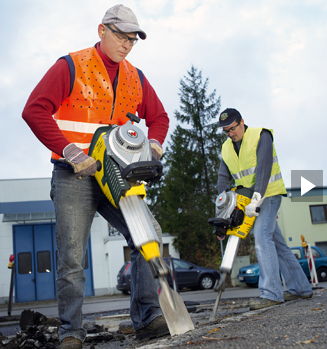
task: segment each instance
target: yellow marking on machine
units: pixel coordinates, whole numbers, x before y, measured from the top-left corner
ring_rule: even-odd
[[[119,207],[116,205],[108,185],[106,182],[103,186],[103,182],[102,180],[104,176],[104,166],[102,166],[100,171],[95,172],[95,177],[99,185],[103,192],[110,202],[115,208]],[[106,150],[106,148],[104,140],[102,136],[106,134],[106,132],[103,132],[100,137],[99,137],[92,153],[92,157],[97,161],[98,159],[103,165],[104,154]]]
[[[146,192],[144,184],[136,186],[134,186],[129,190],[128,190],[125,195],[127,198],[127,196],[138,195],[142,197],[142,199],[144,199],[146,195]]]
[[[148,243],[147,243],[142,246],[141,247],[140,251],[147,262],[155,258],[159,258],[160,256],[159,244],[155,241],[153,241]]]

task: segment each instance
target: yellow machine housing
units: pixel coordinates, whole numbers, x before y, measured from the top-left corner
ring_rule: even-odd
[[[95,178],[101,189],[110,202],[115,208],[120,209],[125,219],[135,245],[140,251],[147,262],[153,259],[160,257],[159,245],[159,241],[156,233],[143,201],[146,195],[145,187],[141,180],[126,180],[122,175],[124,169],[116,160],[122,159],[126,152],[122,150],[119,154],[119,146],[110,143],[109,139],[111,132],[116,132],[118,125],[112,125],[98,128],[93,137],[89,150],[89,155],[93,157],[96,161],[101,163],[101,167],[95,174]],[[149,152],[145,147],[144,142],[141,142],[138,148],[133,146],[131,153],[139,152],[140,155],[143,152]],[[131,124],[124,128],[132,134],[137,133],[141,139],[140,130]],[[149,161],[142,161],[141,169],[156,165],[157,162]],[[145,155],[146,159],[151,159],[151,149],[150,156]],[[119,139],[117,142],[117,137],[112,137],[119,145]],[[149,176],[149,171],[144,173]],[[112,148],[108,148],[112,144]]]
[[[251,198],[248,197],[240,194],[238,194],[237,197],[237,209],[242,210],[244,213],[244,218],[243,223],[239,226],[231,228],[228,229],[226,235],[234,235],[241,238],[241,239],[245,239],[251,230],[254,223],[256,217],[251,217],[246,216],[245,211],[245,207],[251,203]],[[234,191],[238,188],[233,188],[232,191]]]
[[[102,165],[101,169],[95,173],[95,177],[100,187],[105,195],[114,207],[118,208],[120,199],[127,195],[140,195],[143,199],[146,195],[144,184],[138,184],[135,182],[133,186],[129,181],[125,180],[121,177],[121,172],[118,166],[108,155],[106,149],[105,141],[103,137],[117,126],[113,124],[113,126],[99,128],[94,135],[90,146],[89,155],[95,159],[100,161]]]

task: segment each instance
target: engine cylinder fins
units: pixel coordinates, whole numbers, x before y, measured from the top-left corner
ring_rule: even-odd
[[[216,207],[220,210],[221,210],[228,206],[229,202],[231,201],[230,199],[230,195],[229,193],[224,191],[217,197],[216,202]]]

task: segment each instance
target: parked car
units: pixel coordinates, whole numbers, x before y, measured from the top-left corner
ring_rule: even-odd
[[[117,277],[117,282],[116,289],[120,291],[127,295],[131,294],[130,293],[131,287],[131,277],[130,266],[131,262],[125,262],[119,271]]]
[[[238,280],[242,283],[246,283],[249,287],[256,287],[258,286],[259,276],[259,263],[255,263],[248,266],[243,267],[239,269],[239,273],[237,276]]]
[[[245,283],[249,286],[255,287],[258,285],[259,277],[259,263],[255,263],[248,266],[243,267],[239,269],[239,273],[237,277],[240,282]],[[319,283],[320,282],[327,282],[327,255],[316,246],[311,247],[315,263],[316,270]],[[308,261],[305,257],[304,249],[300,246],[295,247],[291,247],[291,249],[296,258],[299,262],[304,272],[310,281],[310,269],[309,271]]]
[[[220,276],[218,270],[198,266],[184,260],[175,258],[170,258],[172,259],[175,271],[176,279],[179,289],[187,288],[196,289],[212,289],[217,279],[219,280]],[[131,270],[130,266],[130,262],[125,262],[119,272],[117,276],[117,284],[116,286],[117,290],[121,291],[125,294],[130,294]],[[168,284],[173,288],[171,276],[169,274],[167,277]],[[164,257],[166,264],[169,265],[169,258]]]

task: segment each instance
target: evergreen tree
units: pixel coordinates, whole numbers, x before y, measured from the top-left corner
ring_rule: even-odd
[[[205,266],[218,267],[220,260],[220,247],[216,236],[212,234],[213,228],[207,223],[208,219],[215,216],[215,201],[217,194],[217,182],[221,147],[227,136],[219,131],[217,118],[220,110],[220,97],[216,98],[216,90],[208,94],[209,79],[202,80],[202,72],[192,65],[186,76],[180,81],[180,110],[175,112],[175,116],[179,124],[174,131],[163,159],[166,173],[163,180],[147,193],[152,204],[151,208],[162,227],[163,232],[168,232],[176,236],[174,244],[180,252],[181,257],[191,262]]]

